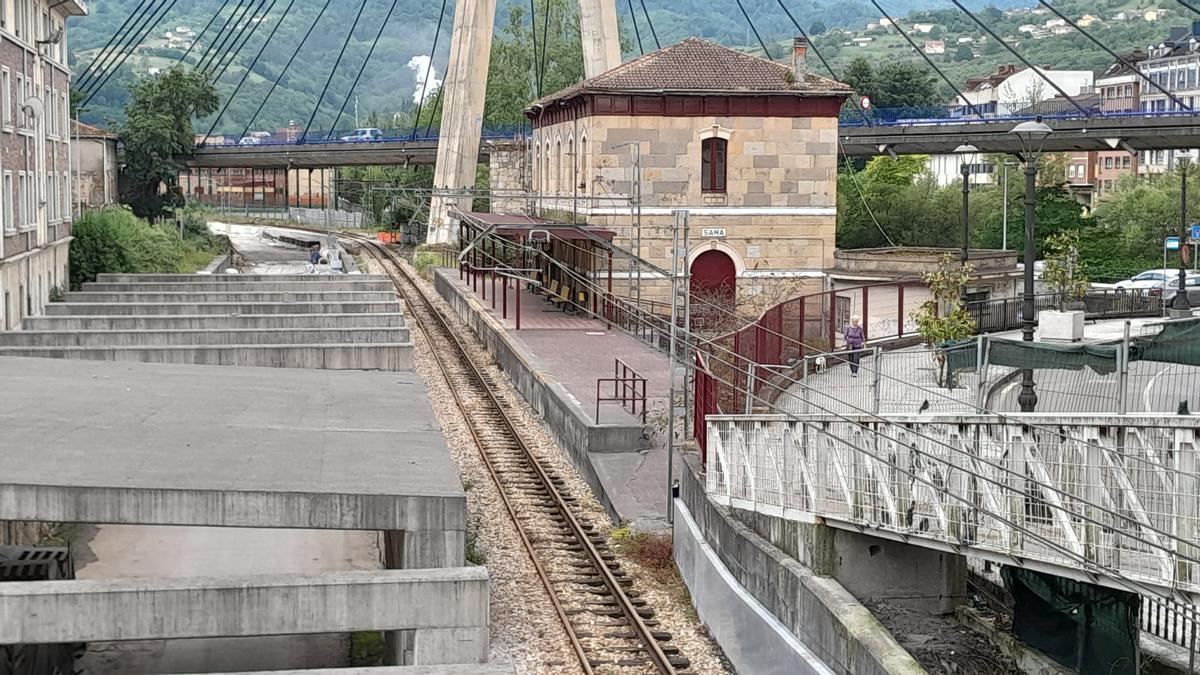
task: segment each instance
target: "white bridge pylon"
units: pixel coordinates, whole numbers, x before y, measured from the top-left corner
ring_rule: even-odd
[[[479,150],[497,0],[459,0],[456,4],[452,33],[450,58],[443,86],[443,108],[433,186],[439,189],[467,190],[474,187]],[[590,78],[621,64],[621,56],[615,0],[579,0],[581,36],[585,77]],[[432,244],[450,243],[455,236],[449,222],[451,208],[469,209],[469,198],[452,198],[434,197],[431,203],[427,243]]]

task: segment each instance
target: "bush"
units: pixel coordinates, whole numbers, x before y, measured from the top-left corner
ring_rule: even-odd
[[[150,225],[123,208],[110,208],[100,211],[87,213],[75,223],[73,231],[74,239],[71,245],[71,287],[77,289],[84,283],[94,281],[99,273],[173,273],[179,270],[184,259],[185,243],[171,230]]]

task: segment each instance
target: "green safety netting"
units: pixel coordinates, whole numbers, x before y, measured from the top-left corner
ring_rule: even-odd
[[[1138,621],[1140,598],[1136,594],[1092,585],[1026,569],[1006,566],[1001,570],[1004,583],[1014,600],[1013,633],[1026,644],[1042,651],[1063,665],[1085,674],[1134,675],[1138,672]]]
[[[988,364],[1017,368],[1078,370],[1087,368],[1102,376],[1117,371],[1121,342],[1059,344],[1002,339],[990,339],[984,349]],[[1135,337],[1130,340],[1129,361],[1149,361],[1200,366],[1200,318],[1167,323],[1158,334],[1148,337]],[[961,372],[975,371],[978,361],[978,343],[972,340],[943,345],[947,356],[946,365],[952,377]]]

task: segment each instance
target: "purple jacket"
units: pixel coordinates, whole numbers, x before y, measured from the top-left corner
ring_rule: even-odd
[[[865,342],[865,334],[862,326],[848,325],[844,331],[844,335],[845,341],[848,347],[856,350],[861,348]]]

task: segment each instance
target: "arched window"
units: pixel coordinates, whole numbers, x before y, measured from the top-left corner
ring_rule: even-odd
[[[542,182],[541,191],[544,195],[550,193],[551,181],[550,171],[551,165],[551,142],[547,140],[544,147],[543,162]]]
[[[555,194],[561,194],[563,191],[562,183],[563,179],[563,156],[561,139],[557,139],[555,144],[554,163],[554,181],[553,190]]]
[[[717,137],[713,137],[702,140],[702,162],[701,185],[702,192],[712,192],[721,193],[726,192],[727,140]]]
[[[577,180],[582,186],[582,192],[586,194],[590,188],[590,183],[587,179],[587,159],[588,141],[585,134],[580,140],[578,167],[578,176]]]
[[[575,152],[575,141],[573,137],[568,140],[568,152],[566,158],[570,165],[570,169],[565,177],[570,180],[569,189],[564,191],[569,193],[574,194],[576,189],[577,181],[577,160]]]

